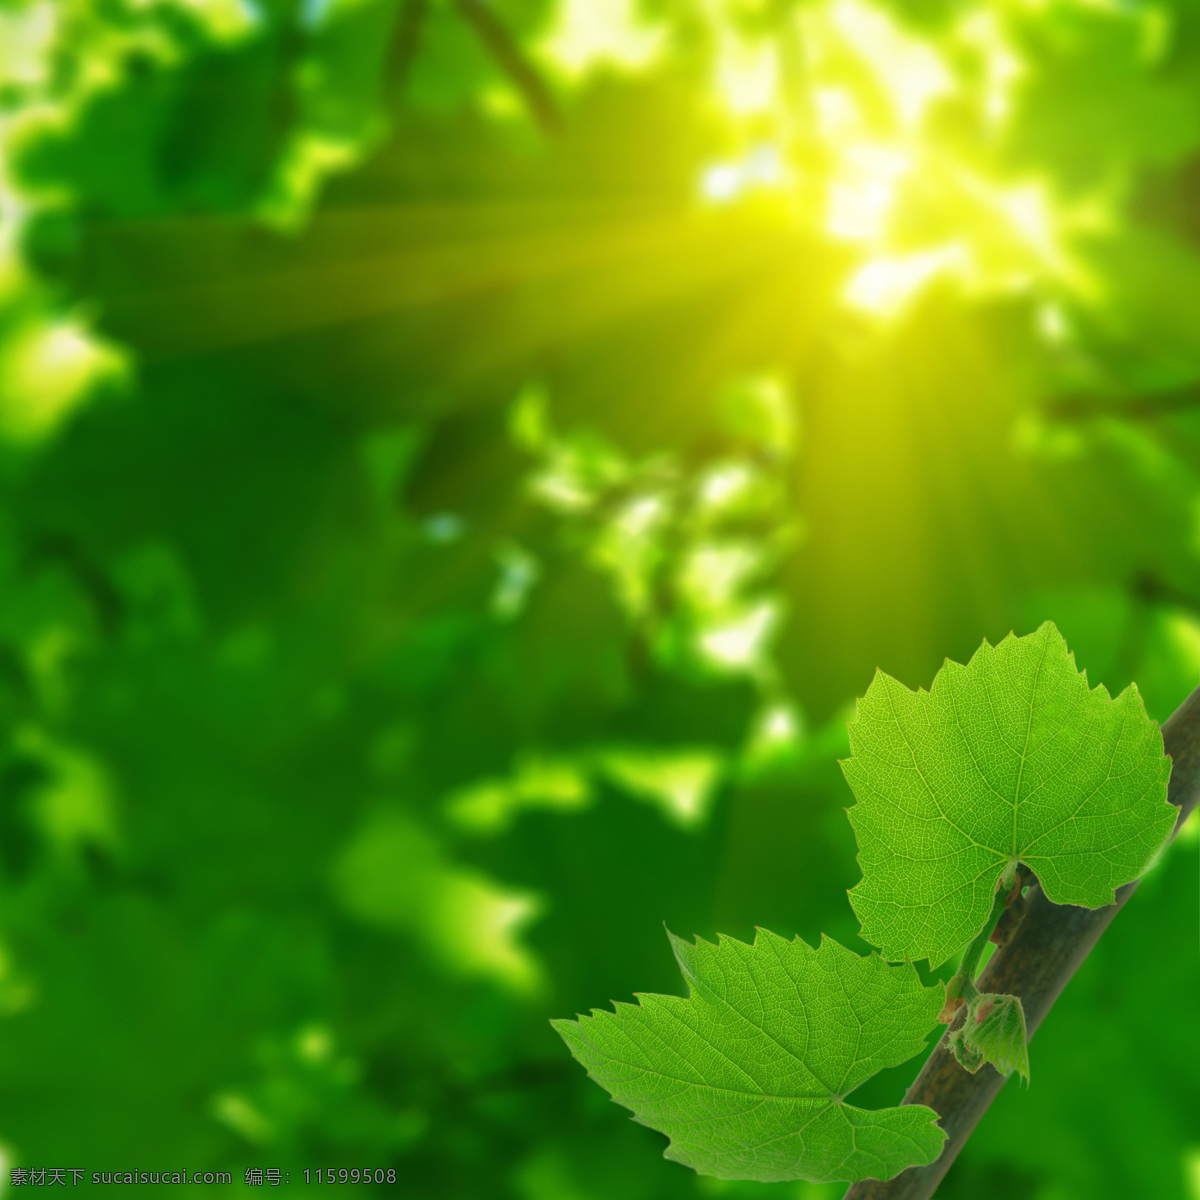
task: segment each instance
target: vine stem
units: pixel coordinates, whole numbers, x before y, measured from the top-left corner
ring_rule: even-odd
[[[1136,881],[1116,890],[1116,903],[1096,910],[1049,903],[1039,885],[1033,883],[1026,898],[1029,907],[1009,942],[994,953],[979,977],[979,990],[1018,996],[1022,1001],[1030,1040],[1095,943],[1138,886]],[[928,1166],[908,1168],[889,1181],[864,1180],[849,1187],[843,1200],[929,1200],[975,1127],[1006,1080],[987,1063],[972,1076],[956,1062],[943,1036],[901,1103],[933,1107],[948,1138],[938,1159]],[[1162,726],[1164,749],[1173,761],[1167,799],[1180,809],[1171,838],[1177,833],[1200,799],[1200,691],[1198,687]]]
[[[963,954],[958,970],[951,982],[952,987],[957,981],[958,986],[956,995],[966,1000],[973,999],[978,993],[974,986],[980,958],[991,937],[999,918],[1006,908],[1009,890],[1013,881],[1006,874],[997,889],[990,914],[982,930]]]
[[[453,0],[454,6],[461,16],[473,29],[496,62],[523,97],[533,117],[544,133],[551,135],[561,133],[563,126],[563,118],[551,90],[491,7],[479,0]]]

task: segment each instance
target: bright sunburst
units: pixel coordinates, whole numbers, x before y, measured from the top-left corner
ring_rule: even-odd
[[[978,10],[965,15],[935,40],[905,29],[893,16],[860,0],[831,0],[819,6],[805,6],[781,36],[754,41],[727,23],[717,31],[714,90],[730,122],[754,134],[741,156],[708,165],[701,178],[702,193],[711,203],[728,204],[759,190],[792,195],[798,219],[853,252],[840,297],[850,308],[881,317],[896,315],[934,280],[950,280],[970,294],[1026,291],[1038,284],[1086,294],[1089,278],[1069,251],[1072,233],[1108,224],[1111,198],[1104,193],[1066,206],[1044,178],[1011,175],[1001,164],[1006,126],[1028,71],[995,12]]]

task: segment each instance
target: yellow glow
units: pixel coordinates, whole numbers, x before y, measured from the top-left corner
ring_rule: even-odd
[[[750,469],[743,463],[731,463],[714,467],[702,477],[699,488],[699,499],[705,508],[715,510],[727,508],[736,504],[752,485],[753,479]]]
[[[26,444],[41,441],[51,435],[102,379],[122,376],[126,369],[126,357],[88,332],[81,322],[65,319],[32,322],[22,335],[11,336],[4,359],[0,363],[0,435]]]
[[[956,91],[956,80],[937,52],[926,42],[907,33],[885,12],[860,0],[835,0],[828,7],[828,20],[847,48],[851,48],[871,69],[878,85],[887,92],[894,114],[903,130],[917,128],[933,101]]]
[[[789,741],[799,734],[799,726],[794,709],[786,705],[777,705],[770,708],[764,716],[761,727],[763,735],[771,741]]]
[[[1052,224],[1052,218],[1047,197],[1043,189],[1036,185],[1030,185],[996,193],[998,206],[1009,220],[1014,228],[1034,250],[1045,257],[1047,261],[1052,261],[1058,256],[1058,248]]]
[[[709,199],[716,201],[724,201],[734,198],[740,190],[741,176],[736,164],[714,164],[705,171],[702,187],[705,194]]]
[[[912,167],[911,157],[902,151],[879,145],[861,145],[847,148],[842,155],[841,174],[831,183],[826,228],[834,237],[854,241],[875,241],[885,234],[900,182]]]
[[[984,108],[993,125],[999,125],[1011,114],[1016,89],[1028,71],[1023,61],[1013,48],[995,11],[977,10],[964,15],[958,24],[956,32],[960,43],[974,52],[981,64],[985,81],[984,90]]]
[[[753,776],[794,758],[803,744],[804,724],[800,713],[794,705],[784,700],[775,700],[760,711],[751,725],[742,753],[741,766],[744,771]]]
[[[592,491],[583,486],[579,479],[567,470],[555,469],[555,464],[532,476],[529,483],[530,491],[551,510],[563,513],[582,512],[593,506],[596,498]]]
[[[1051,344],[1060,345],[1068,339],[1070,332],[1069,325],[1061,307],[1052,303],[1040,305],[1036,314],[1036,324],[1038,333],[1043,340]]]
[[[741,376],[730,381],[722,393],[721,404],[727,418],[740,435],[783,456],[789,456],[796,450],[800,432],[798,413],[790,395],[788,383],[779,375],[768,372]],[[745,464],[735,464],[744,473],[745,485],[730,497],[722,494],[722,505],[734,497],[750,499],[754,490]],[[718,466],[715,470],[724,472],[727,468]]]
[[[707,199],[717,203],[728,202],[751,190],[778,188],[788,180],[789,176],[777,147],[769,143],[756,147],[741,159],[711,164],[702,175],[702,190]]]
[[[619,598],[627,611],[635,615],[641,614],[650,602],[652,569],[662,555],[660,532],[671,511],[666,498],[660,494],[650,493],[634,497],[620,508],[595,543],[592,552],[594,562],[612,575]]]
[[[713,668],[732,673],[752,673],[762,666],[768,642],[778,626],[781,615],[778,604],[775,600],[765,599],[735,616],[703,631],[698,638],[698,650]]]
[[[666,30],[643,19],[637,0],[563,0],[558,9],[554,26],[538,46],[539,55],[570,79],[579,81],[599,68],[607,66],[629,71],[647,67],[657,59],[665,46]]]
[[[813,91],[813,104],[820,132],[826,139],[835,140],[860,136],[863,122],[859,107],[852,92],[844,86],[814,86]]]
[[[57,24],[57,6],[50,0],[42,0],[21,10],[11,12],[0,10],[0,83],[17,84],[26,86],[39,84],[47,77],[50,69],[49,55]]]
[[[902,257],[883,257],[867,263],[852,276],[842,295],[855,308],[881,316],[892,315],[899,311],[934,277],[963,262],[965,252],[960,244]]]
[[[633,539],[647,538],[655,533],[667,513],[667,506],[664,498],[656,494],[650,494],[637,497],[625,505],[619,512],[614,523],[615,530],[622,538]]]
[[[527,111],[519,94],[507,84],[498,83],[487,87],[480,93],[480,103],[483,110],[488,116],[501,120],[512,120],[521,118]]]
[[[769,111],[777,99],[780,81],[778,50],[774,44],[765,40],[748,41],[728,33],[719,43],[716,68],[716,88],[727,110],[735,116],[748,116]]]
[[[17,249],[15,233],[16,220],[15,216],[10,216],[2,190],[0,190],[0,305],[11,301],[29,282],[29,277]]]
[[[896,189],[893,183],[880,179],[869,179],[856,186],[835,182],[830,189],[829,212],[826,229],[836,238],[855,241],[875,240],[885,232],[889,211],[894,201]]]
[[[1095,284],[1071,252],[1071,236],[1078,231],[1103,231],[1116,196],[1098,193],[1063,209],[1047,180],[1006,177],[1004,166],[990,166],[988,136],[1012,114],[1028,71],[1004,11],[979,7],[947,27],[936,41],[911,30],[878,5],[861,0],[819,0],[798,11],[793,30],[803,65],[794,72],[784,51],[787,35],[758,37],[730,31],[723,9],[707,7],[717,46],[714,92],[735,127],[741,121],[776,152],[767,170],[736,157],[708,165],[700,181],[703,194],[714,203],[733,204],[764,185],[794,197],[791,212],[819,224],[825,235],[859,251],[846,273],[840,295],[848,306],[886,320],[898,316],[936,279],[948,279],[972,295],[1026,291],[1047,281],[1080,297],[1094,298]],[[936,118],[946,100],[975,121],[982,136],[977,146],[947,144],[949,127]]]

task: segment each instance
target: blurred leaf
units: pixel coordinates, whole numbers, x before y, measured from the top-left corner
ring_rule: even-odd
[[[357,918],[420,937],[427,951],[451,971],[488,977],[519,992],[537,986],[542,971],[534,956],[517,940],[521,929],[540,912],[541,900],[536,895],[502,889],[476,873],[456,868],[446,860],[432,835],[400,814],[383,812],[362,828],[340,854],[333,868],[332,884],[343,906]]]

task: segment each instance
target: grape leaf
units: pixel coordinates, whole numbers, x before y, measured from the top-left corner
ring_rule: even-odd
[[[849,893],[864,936],[888,959],[927,958],[935,969],[980,933],[989,915],[998,879],[1009,863],[1023,862],[1033,870],[1051,902],[1096,908],[1113,902],[1115,888],[1138,877],[1167,838],[1179,810],[1165,801],[1170,766],[1157,724],[1148,717],[1134,684],[1113,700],[1102,685],[1091,691],[1055,625],[1047,621],[1033,635],[1007,637],[994,648],[985,640],[966,667],[947,660],[928,691],[912,691],[878,671],[849,726],[851,755],[841,766],[858,801],[848,812],[858,840],[863,878]]]
[[[949,1035],[948,1043],[956,1058],[973,1075],[985,1061],[1006,1077],[1015,1070],[1029,1083],[1028,1037],[1022,1002],[1013,995],[982,993],[970,1000],[963,1025]]]
[[[672,1139],[665,1157],[725,1179],[837,1181],[891,1177],[907,1166],[934,1161],[946,1139],[933,1110],[917,1105],[870,1111],[844,1104],[844,1097],[881,1069],[905,1062],[925,1046],[925,1037],[937,1023],[945,988],[923,986],[911,964],[891,966],[873,954],[863,958],[825,937],[817,949],[759,929],[753,945],[726,938],[692,944],[668,934],[691,996],[639,995],[639,1002],[551,1023],[589,1074],[640,1121]]]

